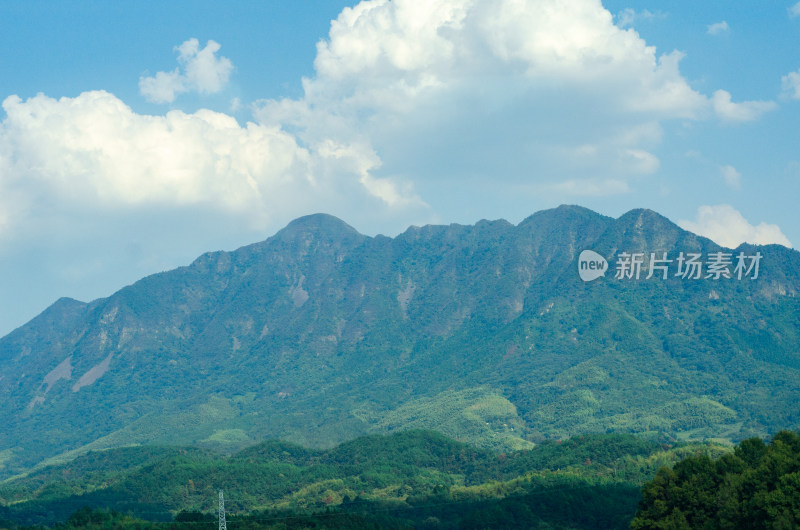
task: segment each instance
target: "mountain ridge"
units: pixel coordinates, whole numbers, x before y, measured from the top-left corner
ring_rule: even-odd
[[[579,251],[591,248],[610,259],[619,252],[658,252],[718,252],[723,247],[684,230],[651,210],[631,210],[616,220],[578,206],[564,206],[535,213],[516,225],[503,220],[410,228],[394,238],[364,236],[343,221],[323,213],[299,218],[266,240],[231,251],[207,252],[186,266],[144,278],[106,298],[86,303],[62,299],[25,325],[0,340],[0,420],[10,427],[0,435],[0,476],[61,454],[131,443],[196,443],[239,448],[269,435],[323,447],[359,435],[410,425],[435,429],[484,447],[524,447],[532,441],[584,432],[660,432],[701,437],[715,435],[735,439],[796,424],[800,418],[786,403],[800,395],[797,310],[800,287],[800,253],[783,247],[738,247],[765,254],[759,280],[614,280],[611,269],[604,279],[585,284],[577,276]],[[784,403],[770,411],[769,395]],[[751,381],[751,371],[773,381]],[[106,420],[85,413],[100,411]]]

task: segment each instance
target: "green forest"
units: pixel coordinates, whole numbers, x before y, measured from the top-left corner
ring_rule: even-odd
[[[500,452],[462,443],[432,431],[414,430],[383,436],[365,436],[324,451],[281,441],[270,440],[228,456],[192,447],[131,447],[88,453],[68,463],[51,466],[0,483],[0,528],[12,529],[52,527],[57,529],[102,528],[217,529],[218,490],[224,490],[228,529],[368,528],[616,528],[657,529],[796,528],[800,521],[800,434],[784,430],[766,442],[758,438],[746,439],[735,446],[611,434],[580,436],[561,441],[549,441],[524,450]]]
[[[215,527],[218,490],[224,491],[230,528],[423,528],[499,527],[564,528],[626,528],[635,513],[642,485],[661,468],[698,453],[713,459],[730,451],[730,447],[708,443],[683,443],[667,439],[645,439],[631,435],[611,434],[581,436],[562,441],[548,441],[529,449],[501,452],[462,443],[432,431],[413,430],[393,434],[365,436],[324,451],[275,440],[264,442],[227,456],[204,449],[185,447],[129,447],[88,453],[70,462],[46,467],[0,484],[0,518],[7,528],[57,524],[60,528]]]
[[[642,502],[631,527],[635,529],[668,528],[672,529],[797,528],[800,523],[800,436],[795,432],[783,431],[774,436],[768,444],[757,438],[745,439],[733,450],[714,460],[703,452],[680,461],[673,468],[665,467],[660,469],[654,479],[644,487]]]

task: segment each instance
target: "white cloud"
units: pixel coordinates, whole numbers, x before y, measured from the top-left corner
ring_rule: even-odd
[[[678,221],[678,225],[687,230],[711,239],[723,247],[734,248],[743,243],[747,243],[764,245],[773,243],[791,247],[791,243],[777,225],[762,222],[757,225],[752,225],[735,209],[729,205],[718,205],[714,206],[700,206],[695,221],[685,220]]]
[[[656,12],[652,12],[648,10],[637,11],[632,8],[626,8],[615,14],[616,24],[620,28],[624,29],[632,27],[640,20],[651,20],[665,17],[664,13]]]
[[[738,190],[741,186],[741,175],[733,166],[729,165],[725,165],[720,167],[720,171],[727,186],[730,188]]]
[[[156,103],[172,103],[179,94],[191,91],[196,91],[200,93],[216,93],[221,91],[228,82],[231,73],[233,69],[233,64],[228,58],[215,56],[222,46],[216,42],[210,39],[204,48],[200,49],[198,39],[191,38],[175,48],[179,52],[178,61],[182,67],[170,72],[158,72],[154,77],[140,77],[139,84],[141,94],[149,101]]]
[[[183,64],[185,71],[185,76],[190,86],[202,93],[215,93],[220,91],[228,81],[234,65],[228,58],[222,57],[217,58],[215,54],[222,47],[216,42],[210,39],[204,48],[200,49],[198,40],[193,38],[186,41],[176,48],[179,52],[179,62]]]
[[[174,110],[163,116],[140,116],[110,93],[98,91],[58,100],[40,95],[24,101],[14,95],[2,102],[7,117],[0,125],[0,161],[7,165],[0,174],[0,197],[15,194],[17,204],[27,204],[28,216],[45,203],[81,205],[83,209],[111,211],[117,208],[141,208],[159,205],[170,207],[199,206],[244,217],[258,224],[288,210],[324,209],[324,204],[372,201],[389,207],[421,205],[413,190],[388,178],[376,178],[370,172],[381,163],[368,146],[344,143],[300,147],[293,136],[275,127],[253,124],[241,126],[232,117],[205,109],[192,114]],[[24,222],[25,208],[17,213],[17,223]]]
[[[192,114],[173,110],[162,117],[138,115],[113,95],[102,90],[59,100],[40,95],[25,101],[13,96],[4,100],[3,107],[7,114],[2,130],[3,143],[12,149],[17,163],[17,174],[58,189],[58,193],[80,199],[96,199],[118,203],[165,202],[179,204],[213,201],[232,207],[241,206],[262,192],[263,186],[284,177],[295,165],[308,165],[308,153],[297,146],[290,136],[277,130],[259,126],[240,127],[230,116],[205,110]]]
[[[731,29],[726,21],[722,21],[720,22],[714,23],[707,26],[707,32],[709,35],[716,36],[726,33]]]
[[[187,91],[184,78],[177,69],[171,72],[159,72],[153,77],[141,77],[139,83],[140,93],[149,101],[155,103],[169,103],[174,101],[178,95]]]
[[[757,120],[765,113],[773,110],[777,108],[777,103],[770,101],[750,101],[738,103],[733,102],[730,93],[724,90],[718,90],[713,94],[712,101],[713,108],[718,117],[724,121],[733,122],[744,122]]]
[[[800,70],[795,72],[791,72],[785,76],[782,77],[782,88],[784,96],[794,99],[800,99]]]
[[[617,13],[616,18],[617,22],[616,23],[618,27],[625,29],[633,26],[636,19],[636,11],[632,8],[626,8]]]
[[[659,54],[633,30],[622,28],[598,0],[433,0],[428,2],[371,0],[343,10],[331,26],[329,38],[318,43],[314,77],[304,80],[304,95],[301,99],[258,102],[256,115],[261,123],[279,126],[294,133],[304,142],[320,142],[327,138],[346,138],[370,143],[387,171],[422,179],[438,179],[445,164],[472,175],[503,175],[512,182],[533,179],[544,185],[588,178],[614,179],[655,172],[659,166],[657,154],[662,120],[699,119],[708,113],[709,99],[692,89],[679,72],[680,52]],[[595,152],[576,161],[568,154],[589,144]],[[645,129],[659,134],[640,134]],[[531,166],[547,170],[532,172]]]
[[[367,107],[390,106],[399,95],[403,100],[416,99],[432,92],[447,90],[491,76],[527,78],[527,87],[556,82],[570,86],[589,81],[598,82],[597,89],[624,87],[625,93],[616,98],[616,106],[693,115],[702,104],[702,97],[693,91],[677,72],[678,55],[656,56],[655,49],[648,46],[633,30],[623,30],[614,25],[611,14],[596,0],[540,1],[478,1],[466,3],[453,0],[441,0],[422,3],[411,0],[372,0],[344,10],[332,25],[329,40],[320,42],[315,63],[318,77],[308,83],[306,98],[312,102],[325,93],[354,97],[357,103]]]
[[[799,16],[800,16],[800,2],[797,3],[788,8],[789,16],[793,18]]]

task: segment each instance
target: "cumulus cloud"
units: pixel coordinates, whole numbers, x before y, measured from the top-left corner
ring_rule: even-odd
[[[716,36],[726,33],[731,29],[726,21],[722,21],[720,22],[714,23],[707,26],[707,32],[709,35]]]
[[[328,93],[354,96],[362,106],[390,106],[397,95],[406,100],[443,90],[450,90],[479,76],[519,77],[528,81],[521,88],[556,82],[571,86],[588,81],[598,82],[597,89],[625,86],[625,93],[614,101],[619,107],[691,115],[702,105],[702,97],[691,89],[676,70],[680,54],[668,54],[660,57],[633,30],[623,30],[614,25],[612,15],[594,0],[569,0],[565,2],[532,1],[464,2],[449,0],[426,2],[372,0],[344,10],[332,25],[329,40],[320,42],[315,63],[317,78],[308,85],[307,100]]]
[[[788,8],[789,16],[793,18],[799,16],[800,16],[800,2],[797,3]]]
[[[741,186],[741,175],[733,166],[729,165],[725,165],[720,168],[721,173],[726,184],[730,188],[739,190]]]
[[[784,96],[794,99],[800,99],[800,70],[795,72],[791,72],[785,76],[782,77],[782,88]]]
[[[149,101],[155,103],[170,103],[174,101],[178,95],[187,91],[184,77],[177,69],[171,72],[159,72],[153,77],[141,77],[139,83],[140,93]]]
[[[221,47],[219,43],[210,39],[202,50],[197,39],[191,38],[175,48],[178,53],[178,60],[180,67],[170,72],[158,72],[154,77],[140,77],[139,83],[140,93],[149,101],[156,103],[172,103],[179,94],[191,91],[196,91],[200,93],[216,93],[221,91],[228,82],[233,66],[232,62],[226,57],[216,56]]]
[[[633,30],[624,28],[597,0],[536,1],[528,0],[471,1],[435,0],[429,2],[370,0],[345,9],[331,25],[329,38],[318,43],[314,77],[304,80],[304,96],[300,99],[258,101],[256,115],[261,123],[280,126],[307,142],[320,141],[326,137],[353,138],[369,142],[388,170],[422,179],[438,179],[443,165],[474,175],[502,174],[512,181],[533,179],[544,185],[598,176],[607,179],[653,173],[660,165],[655,149],[660,142],[660,122],[675,119],[699,119],[707,113],[710,100],[690,87],[679,71],[681,52],[659,54]],[[594,150],[576,160],[567,155],[588,145]],[[639,134],[645,129],[659,134]],[[532,172],[532,166],[546,170]]]
[[[729,92],[720,89],[711,98],[694,91],[680,72],[681,52],[658,53],[630,27],[636,17],[654,17],[654,13],[623,10],[615,17],[596,0],[535,1],[531,0],[433,0],[429,2],[370,0],[345,9],[331,25],[329,38],[318,43],[314,77],[305,79],[303,98],[257,102],[256,116],[261,123],[282,126],[307,142],[329,137],[347,137],[369,142],[388,169],[422,179],[436,179],[445,160],[475,175],[503,172],[507,179],[537,179],[543,186],[562,180],[579,181],[588,177],[609,179],[655,173],[661,166],[656,152],[661,136],[636,134],[643,129],[659,129],[664,120],[702,120],[712,113],[726,122],[754,121],[777,106],[769,101],[734,102]],[[546,168],[533,174],[529,167]]]
[[[232,117],[203,109],[194,114],[172,111],[162,117],[137,115],[119,99],[105,91],[85,92],[76,98],[55,99],[40,95],[25,101],[13,96],[4,100],[3,107],[7,114],[2,130],[4,145],[12,150],[18,174],[58,189],[58,193],[80,199],[109,201],[115,203],[165,202],[178,204],[214,201],[230,207],[240,206],[266,192],[265,186],[276,180],[293,176],[297,173],[293,168],[308,164],[309,153],[299,147],[290,136],[275,129],[252,125],[242,128]]]
[[[729,205],[718,205],[714,206],[702,206],[698,208],[696,220],[680,220],[678,225],[687,230],[711,239],[723,247],[734,248],[743,243],[760,244],[778,244],[791,247],[791,243],[777,225],[762,222],[757,225],[750,224],[736,209]]]
[[[0,186],[1,191],[21,193],[20,201],[66,202],[108,209],[154,205],[176,207],[200,205],[249,217],[257,222],[285,209],[285,205],[316,208],[332,199],[376,200],[389,206],[420,203],[413,192],[389,179],[375,177],[370,173],[380,162],[368,146],[340,142],[301,147],[293,136],[277,128],[251,123],[241,126],[229,115],[206,110],[190,114],[175,110],[163,116],[139,116],[115,96],[102,90],[56,100],[42,94],[24,101],[13,95],[2,103],[7,116],[0,126],[0,160],[6,161]]]
[[[712,97],[712,102],[713,108],[717,116],[724,121],[731,122],[744,122],[757,120],[765,113],[773,110],[777,108],[777,103],[770,101],[749,101],[737,103],[732,101],[731,94],[724,90],[717,90]]]

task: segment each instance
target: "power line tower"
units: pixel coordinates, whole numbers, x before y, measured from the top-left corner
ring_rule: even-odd
[[[219,489],[219,530],[227,530],[226,525],[226,521],[224,504],[224,500],[223,491]]]

